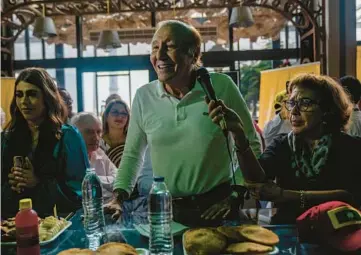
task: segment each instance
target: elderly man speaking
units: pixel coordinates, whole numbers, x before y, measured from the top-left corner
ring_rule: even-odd
[[[227,149],[227,143],[222,131],[206,114],[208,109],[204,99],[205,94],[196,78],[196,71],[200,65],[201,36],[195,28],[180,21],[166,21],[161,23],[152,40],[152,48],[150,60],[159,78],[138,89],[133,102],[129,128],[123,156],[114,184],[115,200],[107,206],[108,211],[118,214],[120,209],[120,205],[132,192],[138,171],[141,167],[145,148],[149,146],[154,176],[163,176],[168,187],[173,197],[173,204],[174,220],[187,225],[216,225],[230,210],[232,191],[231,187],[232,179],[231,162]],[[252,149],[256,154],[260,154],[260,147],[249,111],[239,90],[230,78],[226,75],[214,73],[211,76],[216,96],[237,112],[241,116],[246,134]]]
[[[74,116],[71,120],[71,124],[78,128],[85,142],[87,149],[90,165],[91,167],[95,168],[95,171],[101,182],[102,186],[103,194],[103,198],[105,202],[109,202],[113,195],[112,191],[113,189],[113,185],[117,168],[111,161],[105,153],[99,146],[100,141],[102,133],[102,125],[99,119],[93,113],[81,112]]]

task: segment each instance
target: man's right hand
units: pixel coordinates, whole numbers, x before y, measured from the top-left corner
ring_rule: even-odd
[[[105,204],[104,209],[104,213],[111,214],[112,214],[111,218],[114,220],[116,220],[120,217],[122,213],[121,204],[118,200],[117,198],[113,198],[109,203]]]

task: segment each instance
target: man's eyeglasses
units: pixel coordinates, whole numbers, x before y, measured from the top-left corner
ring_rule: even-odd
[[[127,117],[128,115],[128,113],[115,111],[111,111],[110,114],[111,116],[116,117]]]
[[[318,100],[314,100],[307,98],[302,98],[302,99],[295,101],[297,100],[286,100],[285,102],[285,106],[288,111],[292,111],[292,110],[296,105],[300,111],[305,112],[309,112],[313,111],[312,106],[315,105],[319,105],[319,101]]]

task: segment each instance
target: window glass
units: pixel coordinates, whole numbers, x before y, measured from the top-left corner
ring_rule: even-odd
[[[239,43],[239,50],[247,50],[251,49],[251,44],[249,38],[240,38]]]
[[[286,47],[286,40],[285,33],[285,29],[283,28],[280,33],[280,42],[281,46],[280,47],[281,49],[285,49]]]
[[[361,0],[356,0],[356,23],[357,21],[356,26],[356,37],[357,41],[361,41]]]
[[[108,96],[115,93],[120,95],[123,100],[130,106],[130,99],[129,76],[129,71],[120,71],[118,72],[97,72],[97,83],[98,91],[97,95],[98,107],[98,112],[102,112],[105,106],[105,101]]]
[[[22,70],[15,70],[14,73],[16,79],[19,75],[21,71]]]
[[[50,43],[50,44],[46,42],[44,43],[45,51],[45,58],[48,59],[55,59],[55,43]]]
[[[213,41],[208,41],[205,45],[205,51],[214,51],[212,52],[219,51],[227,51],[229,50],[228,45],[218,44],[217,44]]]
[[[290,49],[298,48],[297,47],[296,42],[298,34],[294,26],[289,26],[289,45],[288,45]]]
[[[102,49],[98,48],[96,50],[96,55],[99,56],[105,57],[106,56],[120,56],[129,55],[128,46],[128,44],[121,44],[121,47],[119,48],[107,50]]]
[[[70,94],[73,101],[73,111],[76,112],[78,111],[77,102],[77,92],[76,73],[76,68],[66,68],[64,69],[64,73],[65,85],[64,83],[65,88],[69,93]]]
[[[233,45],[233,49],[234,51],[238,51],[239,49],[239,42],[234,42]]]
[[[46,70],[53,79],[56,79],[56,69],[46,69]]]
[[[83,73],[83,95],[84,111],[88,112],[92,112],[96,113],[96,95],[95,91],[96,73],[92,72],[85,72],[87,73]]]
[[[291,66],[298,65],[300,64],[298,59],[289,59],[289,61],[291,65]]]
[[[14,56],[15,60],[26,60],[26,54],[25,37],[25,29],[19,36],[15,42],[14,45]]]
[[[270,69],[272,68],[272,60],[264,60],[262,61],[240,61],[240,73],[241,77],[240,86],[240,90],[244,98],[249,109],[251,115],[253,119],[257,119],[259,114],[259,102],[260,80],[260,71]]]
[[[29,26],[29,34],[30,58],[32,60],[39,59],[43,59],[42,50],[42,41],[39,39],[33,36],[33,25]]]
[[[271,49],[272,47],[272,39],[268,38],[266,38],[258,37],[256,42],[252,43],[252,49],[257,50],[267,49]]]
[[[93,45],[88,45],[83,52],[83,57],[94,57],[95,55],[95,46]]]
[[[77,58],[77,48],[72,46],[68,44],[63,44],[64,46],[64,58]]]
[[[131,104],[133,100],[137,89],[146,84],[149,82],[149,71],[147,70],[134,70],[130,71],[131,90],[131,96],[130,94],[131,102],[130,100]]]
[[[134,44],[130,43],[129,45],[130,49],[130,55],[146,55],[150,54],[151,50],[151,45],[147,43],[140,43]]]

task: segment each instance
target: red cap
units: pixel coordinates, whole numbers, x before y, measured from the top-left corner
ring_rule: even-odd
[[[297,226],[300,240],[306,242],[324,244],[343,252],[352,252],[361,250],[361,211],[353,207],[346,203],[338,201],[331,201],[312,207],[297,218]]]

